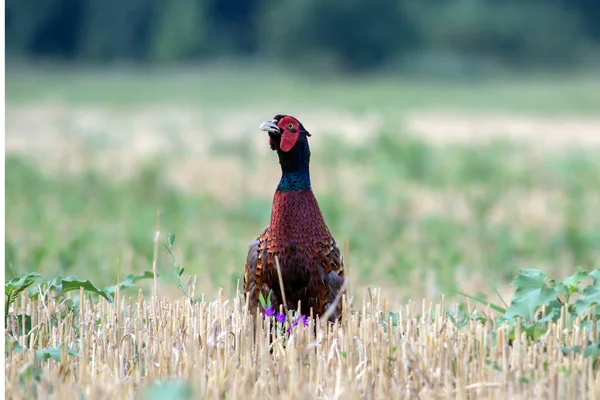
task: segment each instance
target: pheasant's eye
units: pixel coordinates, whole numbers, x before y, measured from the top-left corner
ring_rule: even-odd
[[[288,129],[292,129],[294,128],[294,124],[292,123],[288,123],[287,127]]]

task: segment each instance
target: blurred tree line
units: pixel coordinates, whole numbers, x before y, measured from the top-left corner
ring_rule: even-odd
[[[255,57],[303,67],[332,66],[340,70],[357,71],[397,65],[417,70],[427,65],[452,64],[453,60],[469,60],[512,67],[536,67],[577,66],[587,63],[600,47],[600,0],[266,0],[6,0],[6,54],[15,58],[64,60],[89,63],[123,61],[158,63],[200,61],[219,58]]]

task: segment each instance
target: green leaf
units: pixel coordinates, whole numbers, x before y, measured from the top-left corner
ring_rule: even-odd
[[[136,283],[140,280],[147,279],[152,279],[154,276],[151,271],[145,271],[140,274],[130,274],[122,281],[117,285],[106,287],[102,290],[105,294],[112,296],[116,291],[117,286],[121,289],[129,288],[134,287]]]
[[[33,365],[35,364],[29,364],[19,371],[19,379],[21,384],[25,384],[35,379],[35,380],[39,381],[40,374],[38,369]]]
[[[545,310],[545,317],[542,318],[537,321],[539,322],[545,323],[551,321],[555,322],[560,318],[561,310],[562,307],[558,301],[552,300],[554,301],[550,301],[546,309]]]
[[[535,269],[519,269],[516,277],[510,285],[518,287],[504,316],[508,319],[519,317],[525,318],[528,322],[534,319],[537,309],[542,306],[555,299],[557,294],[556,290],[547,286],[547,275],[540,271]]]
[[[459,311],[458,316],[457,316],[455,311],[454,310],[450,310],[447,315],[453,325],[458,328],[462,328],[467,325],[470,319],[470,315],[463,311]]]
[[[588,275],[587,271],[582,271],[580,267],[577,267],[575,274],[564,279],[563,279],[562,283],[566,285],[568,287],[578,287],[588,276]]]
[[[574,293],[579,293],[580,291],[579,285],[588,277],[587,271],[583,271],[578,267],[573,275],[566,278],[561,282],[554,285],[555,289],[565,294],[568,300],[570,296]]]
[[[595,343],[586,347],[584,351],[584,357],[592,357],[597,358],[600,354],[600,345],[599,343]]]
[[[18,352],[18,353],[22,352],[22,348],[18,341],[10,335],[6,335],[5,338],[5,355],[8,355],[12,344],[12,351]]]
[[[457,293],[474,301],[489,307],[494,310],[500,313],[505,313],[506,311],[507,310],[502,307],[494,304],[477,297],[471,296],[459,291],[454,291]]]
[[[74,276],[70,276],[63,279],[61,283],[60,290],[57,296],[65,293],[71,291],[78,291],[82,287],[86,291],[95,293],[105,298],[107,301],[112,302],[112,301],[104,291],[98,288],[88,280],[81,280]]]
[[[562,293],[568,298],[570,296],[569,289],[566,285],[561,282],[557,282],[553,280],[551,281],[550,282],[551,286],[555,289],[555,291]]]
[[[540,321],[537,321],[531,324],[525,324],[523,328],[527,335],[535,340],[539,339],[543,334],[547,332],[548,329],[545,323],[541,323]]]
[[[391,320],[392,327],[396,327],[398,324],[398,320],[399,314],[396,312],[389,312],[387,316],[388,321],[390,318]]]
[[[172,247],[174,245],[175,241],[175,233],[171,233],[168,235],[168,239],[169,247]]]
[[[54,278],[40,283],[43,292],[49,289],[52,290],[60,291],[62,279],[63,279],[61,275],[58,275]],[[30,287],[28,290],[30,298],[35,299],[39,298],[40,292],[37,287]]]
[[[259,292],[259,301],[262,307],[264,308],[266,304],[266,302],[262,293],[263,292]]]
[[[164,382],[156,382],[145,390],[142,396],[144,400],[164,400],[177,399],[186,400],[194,398],[192,388],[188,383],[180,381],[168,381]]]
[[[17,317],[17,324],[18,322],[17,331],[18,335],[24,335],[28,334],[31,330],[32,326],[32,320],[30,315],[24,314],[19,314]],[[25,322],[25,330],[23,333],[23,322]]]
[[[534,319],[537,309],[556,298],[556,293],[553,289],[545,287],[547,288],[541,288],[530,290],[517,298],[513,298],[509,307],[505,314],[505,318],[509,319],[517,317],[522,317],[529,321]]]
[[[570,353],[579,354],[581,351],[581,347],[577,345],[575,346],[563,346],[562,345],[561,350],[564,355],[566,355]]]
[[[517,286],[517,292],[522,291],[526,291],[540,288],[545,286],[548,278],[546,274],[536,269],[517,269],[517,275],[513,281],[511,282],[511,286]]]
[[[43,361],[47,360],[51,358],[56,361],[61,361],[62,353],[62,348],[63,344],[56,347],[37,350],[35,351],[36,355],[36,360]],[[79,357],[81,356],[78,353],[71,349],[67,348],[66,354],[74,356]]]
[[[40,277],[41,275],[37,273],[28,273],[22,275],[18,277],[5,282],[5,295],[14,298],[20,293],[34,283],[36,279]]]
[[[592,278],[593,282],[593,286],[600,286],[600,268],[589,273],[589,276]]]
[[[577,316],[580,316],[589,310],[592,306],[596,305],[596,314],[599,315],[600,313],[600,306],[598,306],[600,303],[600,288],[590,285],[585,288],[582,294],[585,295],[574,303],[574,309]]]
[[[581,327],[585,330],[589,332],[593,332],[595,328],[595,324],[596,325],[593,320],[587,319],[589,320],[582,321],[581,323]]]
[[[181,268],[178,274],[178,277],[181,277],[184,272],[185,268]]]

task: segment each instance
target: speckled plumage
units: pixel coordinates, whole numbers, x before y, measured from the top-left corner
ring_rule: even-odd
[[[344,269],[340,251],[326,224],[310,185],[310,179],[308,168],[310,153],[304,127],[292,117],[278,116],[272,121],[277,121],[284,134],[278,136],[270,132],[271,144],[278,153],[282,170],[282,178],[274,195],[270,225],[250,244],[245,269],[244,284],[251,310],[255,310],[258,305],[259,292],[266,298],[271,292],[271,301],[276,308],[283,302],[277,273],[275,257],[278,255],[288,309],[295,310],[300,300],[302,314],[309,315],[311,307],[315,315],[323,315],[334,301],[344,282]],[[285,151],[280,148],[279,143],[283,135],[285,141],[285,127],[292,126],[288,119],[296,121],[300,132],[291,150]],[[341,305],[339,303],[329,319],[334,320],[340,317]]]

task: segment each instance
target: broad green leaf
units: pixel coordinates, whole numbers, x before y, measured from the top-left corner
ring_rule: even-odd
[[[62,353],[62,344],[56,347],[36,350],[36,359],[39,361],[43,361],[47,360],[51,358],[56,361],[61,361]],[[66,353],[73,356],[79,357],[80,355],[72,349],[67,348]]]
[[[577,345],[575,346],[563,346],[561,347],[561,351],[566,355],[570,353],[579,354],[581,350],[581,347]]]
[[[166,400],[177,399],[186,400],[194,398],[192,388],[188,383],[180,381],[166,381],[164,382],[156,382],[147,388],[144,392],[142,398],[145,400]]]
[[[57,296],[65,293],[71,291],[78,291],[82,286],[85,291],[92,292],[98,294],[106,299],[107,301],[112,302],[112,301],[104,291],[98,288],[88,280],[81,280],[74,276],[70,276],[62,280],[60,290]]]
[[[563,286],[567,289],[567,293],[565,293],[568,297],[576,292],[580,292],[579,286],[588,276],[587,271],[582,271],[580,267],[577,267],[576,272],[572,275],[566,278],[561,282]]]
[[[516,286],[517,290],[514,296],[517,296],[519,292],[525,292],[531,289],[537,289],[545,286],[548,278],[546,274],[536,269],[517,269],[517,275],[513,281],[511,282],[511,286]]]
[[[561,311],[562,306],[561,303],[556,300],[551,300],[553,301],[550,301],[545,309],[545,317],[541,318],[538,322],[548,322],[552,321],[556,322],[560,317]]]
[[[529,321],[532,321],[538,308],[556,298],[556,292],[552,288],[543,287],[545,288],[532,289],[518,297],[515,294],[511,303],[504,316],[508,319],[518,317],[522,317]]]
[[[555,299],[557,292],[552,288],[548,287],[546,283],[547,279],[547,275],[540,271],[535,269],[518,269],[516,277],[510,285],[518,287],[504,316],[508,319],[519,317],[525,318],[528,321],[532,321],[538,308]]]
[[[566,285],[561,282],[557,282],[553,280],[549,282],[551,283],[550,284],[555,290],[556,291],[562,293],[568,298],[570,296],[569,289]]]
[[[581,327],[585,330],[589,332],[593,332],[595,328],[595,325],[593,320],[588,319],[581,322]]]
[[[145,271],[140,274],[130,274],[122,281],[117,285],[106,287],[102,291],[106,294],[112,296],[116,291],[117,286],[121,289],[134,287],[137,281],[145,279],[152,279],[154,276],[151,271]]]
[[[587,357],[592,357],[597,358],[600,354],[600,345],[599,343],[595,343],[586,347],[584,351],[584,356]]]
[[[574,304],[574,309],[577,315],[580,316],[589,310],[592,306],[596,305],[596,314],[600,316],[600,288],[595,286],[590,285],[586,287],[583,291],[583,297],[577,300]]]
[[[494,310],[500,313],[505,313],[506,311],[507,310],[502,307],[494,304],[480,298],[468,295],[462,292],[458,291],[455,292],[474,301],[489,307]]]
[[[547,332],[547,326],[543,323],[539,321],[537,321],[531,324],[525,324],[524,326],[524,330],[530,338],[532,338],[535,340],[539,339],[543,334]]]
[[[42,291],[45,293],[47,289],[53,290],[60,291],[61,287],[62,279],[63,279],[61,275],[57,275],[56,277],[50,280],[38,284],[42,287]],[[40,293],[39,289],[36,285],[36,287],[30,287],[28,291],[29,291],[29,297],[35,299],[39,297]]]
[[[22,275],[18,277],[5,282],[5,295],[10,296],[14,298],[20,293],[34,283],[36,279],[40,277],[41,275],[37,273],[28,273]]]
[[[592,278],[593,282],[593,286],[600,286],[600,269],[597,269],[589,273],[589,276]]]

